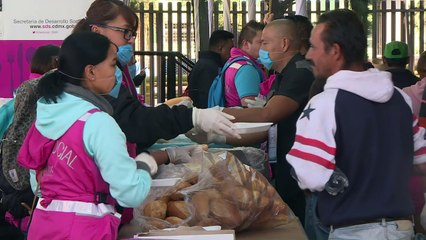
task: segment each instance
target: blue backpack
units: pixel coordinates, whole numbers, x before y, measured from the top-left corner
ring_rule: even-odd
[[[242,56],[241,57],[237,57],[231,61],[227,62],[224,66],[220,71],[213,81],[211,86],[209,90],[208,99],[208,108],[215,107],[215,106],[224,107],[225,105],[225,79],[224,81],[225,71],[234,63],[243,60],[254,66],[258,72],[262,79],[263,75],[261,71],[253,61],[246,57]]]

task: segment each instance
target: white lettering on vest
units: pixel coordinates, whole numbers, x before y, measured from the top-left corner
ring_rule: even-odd
[[[64,143],[63,142],[59,142],[56,146],[52,152],[52,154],[55,154],[59,160],[64,161],[62,160],[66,159],[66,163],[69,168],[74,169],[72,165],[76,159],[77,157],[77,155],[73,153],[72,149],[68,150],[68,146]]]

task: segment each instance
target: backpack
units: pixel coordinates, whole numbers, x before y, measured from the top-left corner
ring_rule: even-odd
[[[30,187],[30,178],[28,169],[25,168],[19,165],[17,161],[17,156],[24,139],[32,123],[36,117],[36,104],[39,97],[37,90],[39,79],[34,79],[24,82],[18,89],[18,94],[16,98],[16,107],[13,121],[5,133],[2,139],[7,139],[1,143],[0,157],[1,169],[0,186],[3,188],[11,187],[16,190],[24,190]]]
[[[234,63],[242,60],[247,62],[247,64],[253,65],[256,69],[261,77],[263,79],[263,75],[261,71],[253,61],[248,58],[244,56],[234,58],[232,61],[227,62],[221,70],[219,70],[219,73],[212,82],[212,84],[209,90],[208,99],[208,108],[214,107],[215,106],[224,107],[225,105],[225,80],[224,78],[226,70]],[[238,70],[243,64],[236,69]]]

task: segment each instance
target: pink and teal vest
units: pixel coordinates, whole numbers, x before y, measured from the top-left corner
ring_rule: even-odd
[[[48,158],[42,169],[38,166],[37,176],[39,180],[42,196],[34,212],[27,239],[116,239],[120,220],[113,207],[116,202],[110,195],[109,186],[103,179],[94,159],[86,153],[83,138],[83,131],[86,120],[97,110],[93,109],[81,117],[56,141],[48,140],[37,130],[33,124],[28,134],[33,138],[39,138],[40,142],[44,142],[44,146],[50,145],[54,147],[44,147],[43,155]],[[32,163],[25,163],[25,152],[33,150],[25,149],[26,145],[24,141],[24,149],[20,150],[19,162],[26,166]],[[39,162],[40,167],[44,162]],[[47,149],[51,150],[49,155]],[[43,161],[43,156],[39,159]]]
[[[241,100],[238,93],[235,83],[235,77],[238,71],[243,65],[250,64],[249,61],[242,60],[234,63],[226,70],[224,78],[225,80],[225,107],[230,107],[241,106]],[[263,79],[262,81],[267,78],[267,77],[262,65],[257,63],[255,59],[240,49],[236,48],[231,48],[231,56],[228,62],[230,62],[235,58],[243,56],[249,59],[257,65],[253,66],[260,69],[262,73]]]

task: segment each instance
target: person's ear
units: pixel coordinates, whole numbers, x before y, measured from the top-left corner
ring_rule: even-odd
[[[217,50],[218,52],[222,52],[224,48],[224,44],[220,44],[218,45],[217,46]]]
[[[242,41],[242,47],[244,48],[248,48],[249,41],[245,39],[243,40]]]
[[[96,25],[91,25],[91,31],[96,33],[100,33],[100,27]]]
[[[334,60],[339,61],[339,60],[343,60],[344,62],[344,55],[343,50],[339,44],[335,43],[333,43],[333,44],[329,49],[328,53],[333,56]]]
[[[94,67],[93,65],[87,65],[84,69],[84,75],[86,79],[86,80],[91,81],[95,80],[95,76]]]
[[[290,46],[290,39],[286,37],[285,37],[283,38],[282,39],[282,48],[283,52],[287,52],[289,50]]]

